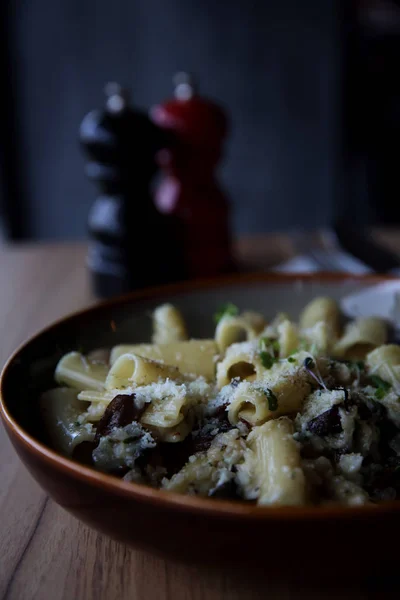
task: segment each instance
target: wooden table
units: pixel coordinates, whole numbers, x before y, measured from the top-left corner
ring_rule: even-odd
[[[253,598],[351,598],[355,600],[376,597],[398,597],[395,591],[391,593],[387,581],[375,582],[375,591],[364,582],[355,582],[344,589],[312,589],[306,584],[300,587],[286,582],[279,584],[241,582],[228,574],[211,574],[199,569],[179,565],[132,550],[97,533],[75,519],[51,501],[32,479],[20,462],[0,425],[0,600],[123,600],[128,599],[229,600]],[[45,246],[23,246],[0,249],[0,305],[1,323],[0,366],[4,363],[11,351],[29,335],[60,316],[93,302],[84,265],[85,244],[61,244]],[[264,236],[259,238],[245,239],[238,244],[238,253],[247,268],[264,268],[292,254],[290,239],[284,236]],[[377,234],[391,248],[400,251],[400,234],[393,233]]]

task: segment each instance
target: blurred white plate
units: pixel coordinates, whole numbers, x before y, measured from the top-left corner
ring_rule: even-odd
[[[400,279],[395,281],[390,281],[375,285],[369,286],[356,292],[343,297],[340,302],[343,312],[350,317],[378,316],[392,321],[394,325],[399,326],[400,322]]]

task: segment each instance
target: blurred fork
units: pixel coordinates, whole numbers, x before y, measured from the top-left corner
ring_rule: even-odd
[[[373,271],[358,259],[347,253],[341,247],[335,234],[332,230],[324,229],[319,236],[320,240],[317,244],[314,239],[309,233],[301,231],[293,232],[292,239],[296,254],[304,254],[312,260],[319,270],[334,272],[348,272],[358,274],[369,273]]]

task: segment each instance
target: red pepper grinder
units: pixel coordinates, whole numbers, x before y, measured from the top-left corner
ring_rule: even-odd
[[[174,222],[175,236],[181,245],[186,278],[212,276],[232,271],[234,267],[230,230],[230,209],[228,200],[218,184],[215,171],[222,154],[222,144],[228,132],[228,123],[226,115],[222,108],[212,101],[198,95],[196,88],[190,75],[186,73],[178,73],[174,79],[175,86],[174,98],[152,108],[150,115],[155,124],[170,134],[175,143],[158,153],[158,162],[165,175],[155,192],[155,205],[161,213],[170,216],[170,220]]]

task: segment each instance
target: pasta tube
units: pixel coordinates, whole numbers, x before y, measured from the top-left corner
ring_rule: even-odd
[[[245,462],[238,467],[238,479],[242,482],[249,498],[257,496],[257,503],[263,505],[301,505],[306,503],[306,487],[304,474],[301,467],[300,453],[297,444],[293,438],[294,428],[290,419],[285,417],[270,421],[259,427],[255,427],[250,433],[247,439],[248,450],[245,455]]]
[[[182,313],[176,307],[171,304],[164,304],[157,307],[153,314],[153,331],[152,342],[156,344],[167,344],[173,342],[188,340],[188,335],[186,325]]]
[[[111,368],[105,382],[105,389],[110,390],[124,388],[134,385],[139,386],[147,385],[162,379],[180,379],[182,375],[177,367],[166,365],[160,362],[149,359],[133,354],[122,354],[115,362]]]
[[[181,373],[191,375],[202,376],[209,380],[215,378],[215,362],[218,355],[218,349],[215,340],[192,340],[167,344],[153,344],[119,345],[112,348],[111,355],[111,365],[123,354],[133,354],[162,362],[168,365],[177,367]]]
[[[91,361],[81,354],[77,352],[70,352],[62,357],[56,367],[55,376],[57,383],[67,385],[80,391],[88,389],[100,391],[104,390],[104,384],[109,370],[107,365]]]
[[[327,323],[332,335],[338,336],[340,332],[340,310],[336,301],[328,297],[318,297],[305,306],[300,316],[299,322],[302,329],[307,329],[312,327],[321,321]]]
[[[362,359],[375,348],[384,344],[387,338],[387,325],[384,320],[376,317],[359,318],[349,323],[346,328],[344,333],[337,343],[334,348],[334,354],[340,357],[345,357],[351,359]]]

